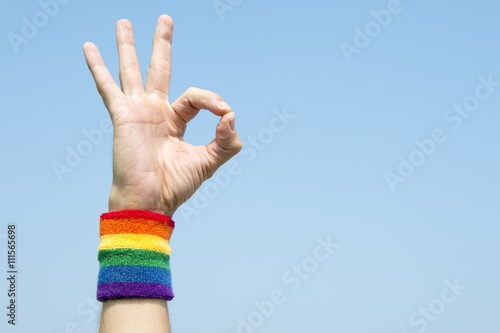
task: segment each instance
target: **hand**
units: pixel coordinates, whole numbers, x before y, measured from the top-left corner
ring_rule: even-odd
[[[242,144],[234,128],[235,116],[230,107],[215,93],[191,87],[171,105],[168,100],[168,95],[171,72],[171,49],[173,22],[169,16],[163,15],[159,18],[154,36],[152,56],[145,87],[143,85],[135,49],[132,25],[128,20],[120,20],[117,24],[117,43],[119,59],[121,90],[110,75],[96,46],[91,43],[84,43],[83,49],[88,66],[92,74],[99,92],[109,112],[114,128],[113,163],[113,179],[109,202],[109,211],[136,209],[152,211],[171,216],[180,205],[190,198],[205,180],[211,177],[220,166],[241,150]],[[206,146],[194,146],[184,142],[183,137],[188,122],[196,116],[200,109],[206,109],[221,117],[216,129],[216,138]]]

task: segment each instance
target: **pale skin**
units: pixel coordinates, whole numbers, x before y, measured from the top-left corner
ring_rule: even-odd
[[[109,202],[109,211],[136,209],[151,211],[171,216],[182,203],[189,199],[205,180],[211,177],[218,168],[241,150],[242,143],[235,130],[235,114],[217,93],[190,87],[173,104],[168,101],[171,67],[171,50],[173,22],[169,16],[161,15],[154,34],[152,55],[145,86],[143,84],[135,49],[132,24],[126,20],[117,21],[116,32],[120,72],[120,88],[109,73],[96,46],[91,43],[84,43],[83,49],[86,60],[99,92],[110,115],[114,130],[113,159],[113,178]],[[99,332],[105,333],[152,332],[170,332],[168,312],[165,299],[137,299],[104,300]],[[205,109],[220,117],[214,140],[204,146],[193,146],[182,139],[188,122],[196,116],[201,109]]]

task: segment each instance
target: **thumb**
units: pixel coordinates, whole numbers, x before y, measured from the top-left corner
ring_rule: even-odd
[[[240,138],[237,134],[235,128],[235,116],[234,112],[228,112],[222,116],[216,128],[216,138],[207,145],[207,150],[211,157],[212,164],[210,168],[213,173],[223,164],[239,152],[242,148],[242,143]]]

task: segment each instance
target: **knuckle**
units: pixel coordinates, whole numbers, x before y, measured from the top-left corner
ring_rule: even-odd
[[[243,146],[243,145],[241,141],[242,140],[238,140],[235,145],[235,149],[234,147],[235,153],[238,153],[242,150]]]
[[[210,95],[211,93],[213,97],[216,102],[223,101],[223,98],[218,94],[214,92],[210,92]]]
[[[190,87],[185,91],[184,96],[191,101],[196,101],[200,99],[200,96],[202,91],[200,88],[194,87]]]

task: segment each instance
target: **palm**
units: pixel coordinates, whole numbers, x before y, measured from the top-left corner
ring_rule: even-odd
[[[110,210],[131,209],[140,209],[159,212],[170,215],[195,192],[198,187],[215,172],[218,167],[241,149],[241,141],[234,130],[234,115],[228,105],[219,103],[223,101],[217,94],[199,89],[190,88],[171,105],[168,101],[168,88],[170,80],[170,47],[172,32],[172,23],[170,17],[162,16],[159,20],[155,34],[152,58],[145,89],[144,90],[134,47],[132,27],[128,21],[122,20],[117,25],[117,41],[120,60],[120,77],[123,93],[118,87],[105,67],[96,47],[88,42],[84,47],[87,62],[112,119],[114,128],[113,169],[113,184],[110,197]],[[182,140],[188,122],[197,114],[200,109],[207,109],[221,117],[216,133],[216,138],[206,146],[193,146]]]

